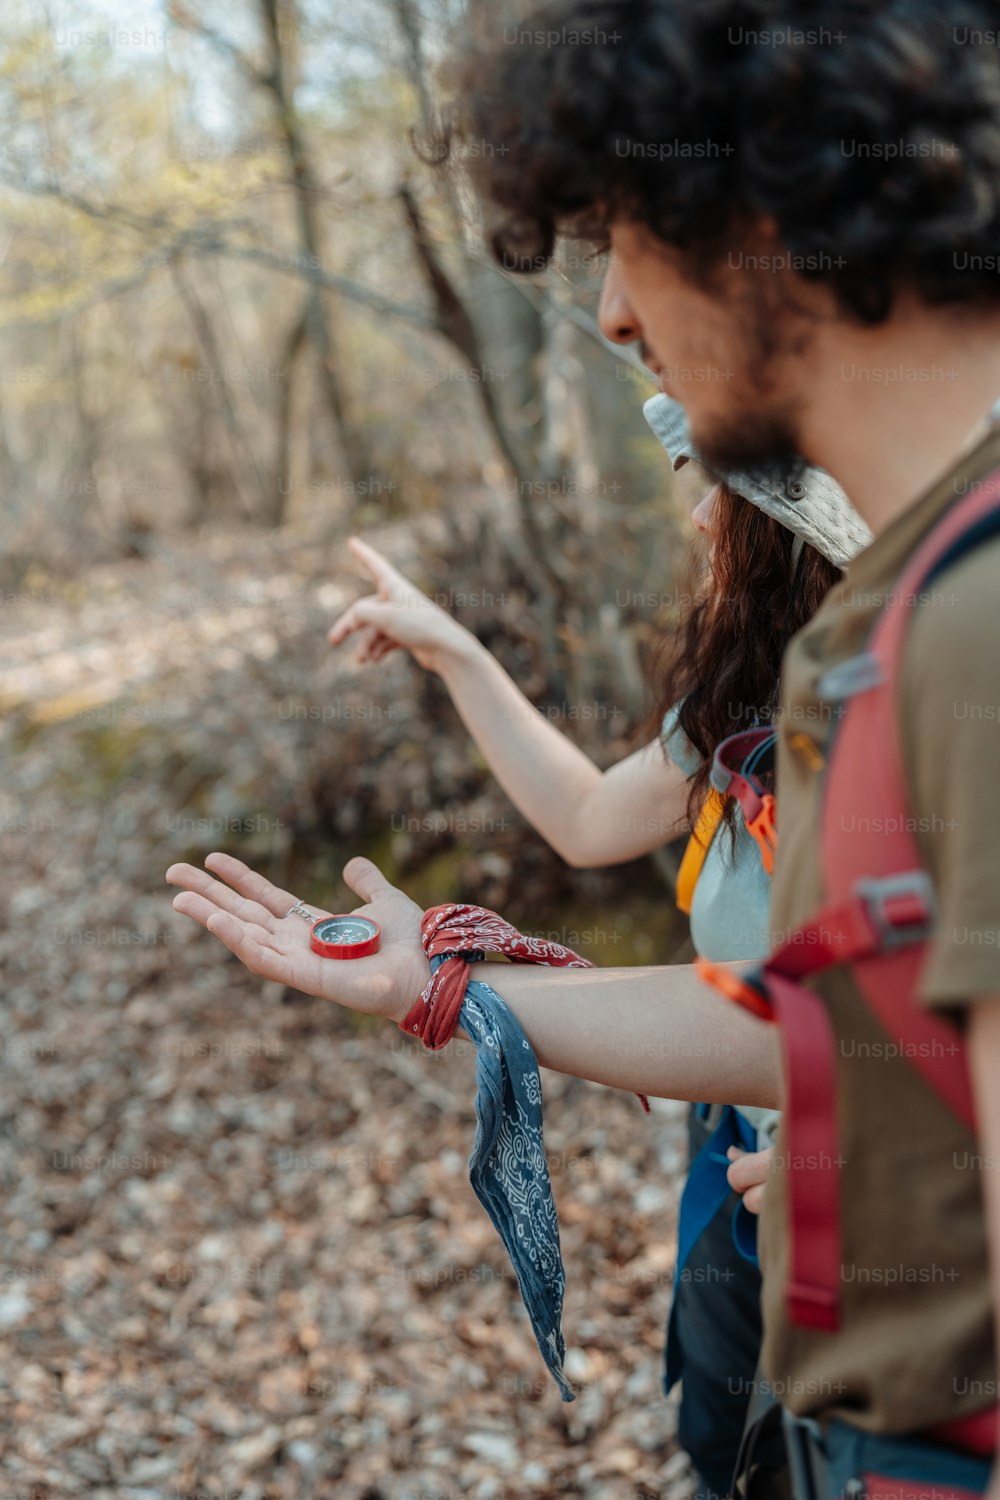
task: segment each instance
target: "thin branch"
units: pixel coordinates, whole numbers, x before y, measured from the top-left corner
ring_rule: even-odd
[[[394,318],[427,331],[437,332],[434,317],[423,308],[398,302],[349,278],[325,271],[310,264],[295,264],[293,258],[255,247],[246,247],[207,239],[188,243],[187,252],[193,255],[205,254],[246,261],[338,294],[383,316]]]
[[[274,89],[274,80],[271,71],[261,68],[234,43],[192,11],[179,0],[172,0],[167,9],[170,19],[183,30],[200,37],[220,55],[231,61],[253,85]]]
[[[173,252],[168,250],[145,256],[133,272],[104,281],[91,293],[74,303],[57,309],[51,313],[0,323],[0,331],[25,331],[57,325],[80,316],[94,307],[123,295],[146,282],[153,273],[167,264]]]
[[[218,228],[242,227],[239,221],[226,221],[207,230],[203,225],[182,232],[162,248],[144,258],[134,273],[105,282],[82,302],[44,319],[32,319],[0,326],[17,329],[47,325],[66,317],[73,317],[134,287],[177,254],[239,259],[300,281],[304,281],[361,305],[383,317],[398,320],[421,330],[443,334],[435,313],[398,301],[348,278],[327,271],[307,260],[299,260],[264,247],[235,244],[219,236]],[[77,192],[51,182],[31,183],[0,178],[0,185],[24,195],[54,198],[93,220],[118,223],[145,237],[166,227],[163,214],[142,218],[115,204],[96,203]],[[605,338],[593,316],[575,304],[557,305],[536,283],[505,274],[505,278],[551,321],[569,320],[605,351],[655,384],[654,378],[633,349],[620,347]],[[484,262],[488,257],[466,252],[473,261]]]

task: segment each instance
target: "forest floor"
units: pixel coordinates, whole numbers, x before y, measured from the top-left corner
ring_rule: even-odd
[[[473,1049],[466,1043],[426,1056],[395,1032],[257,982],[207,936],[173,913],[162,873],[170,862],[226,846],[308,897],[330,887],[347,855],[366,851],[424,901],[462,894],[583,946],[598,963],[666,961],[683,953],[668,893],[646,861],[601,874],[567,871],[515,815],[486,774],[439,689],[401,657],[366,676],[331,658],[324,630],[357,587],[317,568],[315,548],[220,535],[91,572],[77,585],[36,577],[0,607],[2,930],[0,1296],[0,1492],[28,1500],[412,1500],[684,1497],[690,1481],[674,1440],[676,1411],[659,1387],[685,1134],[683,1106],[656,1100],[647,1118],[633,1097],[546,1073],[546,1142],[559,1209],[567,1287],[564,1327],[578,1400],[564,1406],[539,1357],[506,1257],[466,1178],[475,1122]],[[408,541],[386,534],[386,548],[404,565]]]

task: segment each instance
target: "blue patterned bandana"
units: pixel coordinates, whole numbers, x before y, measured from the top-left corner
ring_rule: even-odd
[[[565,1346],[561,1326],[565,1282],[556,1209],[543,1142],[541,1080],[535,1053],[521,1026],[501,997],[487,984],[470,976],[459,1020],[477,1048],[476,1138],[469,1164],[471,1186],[492,1221],[508,1253],[542,1355],[566,1403],[576,1398],[564,1372]],[[443,955],[431,960],[434,971],[446,959]],[[483,957],[466,953],[467,960]]]

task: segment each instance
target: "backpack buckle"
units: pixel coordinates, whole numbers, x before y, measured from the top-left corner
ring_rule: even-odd
[[[862,905],[879,940],[879,951],[891,950],[930,939],[937,916],[937,905],[932,881],[925,870],[916,869],[891,876],[858,880],[855,886],[855,894]]]
[[[774,861],[777,844],[776,798],[771,792],[764,792],[761,797],[761,806],[752,819],[746,821],[747,830],[759,845],[765,871],[769,876],[773,874]]]
[[[699,956],[695,960],[695,968],[701,979],[715,988],[726,998],[738,1004],[760,1019],[770,1022],[774,1020],[773,1006],[767,991],[766,980],[760,968],[743,974],[736,972],[730,965],[715,962]]]
[[[828,1500],[833,1492],[828,1469],[822,1430],[815,1419],[795,1416],[787,1407],[782,1407],[782,1419],[791,1488],[796,1500]]]

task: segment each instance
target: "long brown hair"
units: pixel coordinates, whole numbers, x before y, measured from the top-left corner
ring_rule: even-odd
[[[696,555],[692,607],[657,652],[653,668],[657,705],[645,733],[658,735],[664,713],[680,702],[678,723],[703,760],[691,780],[688,813],[692,826],[708,787],[712,754],[725,737],[773,718],[777,708],[780,663],[787,642],[814,615],[826,593],[841,576],[840,570],[810,545],[801,546],[793,563],[794,536],[786,527],[725,486],[719,484],[714,508],[710,555]],[[727,799],[725,818],[731,830],[736,828],[738,810],[733,799]]]

